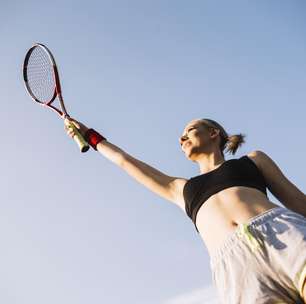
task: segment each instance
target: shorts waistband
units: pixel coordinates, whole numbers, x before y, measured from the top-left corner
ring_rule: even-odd
[[[246,223],[242,224],[240,224],[234,232],[226,239],[222,245],[210,254],[210,262],[212,269],[222,258],[222,257],[234,247],[235,247],[237,243],[241,241],[241,239],[240,235],[242,227],[252,227],[256,228],[256,227],[261,225],[270,220],[271,220],[279,215],[287,209],[283,207],[275,207],[273,208],[268,210],[254,217],[249,219]]]

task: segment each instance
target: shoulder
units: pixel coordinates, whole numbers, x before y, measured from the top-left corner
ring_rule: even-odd
[[[266,181],[271,182],[276,179],[280,179],[283,178],[282,172],[276,163],[268,154],[263,151],[259,150],[255,150],[245,155],[254,162],[263,175],[265,177]]]
[[[270,163],[273,163],[273,161],[268,154],[261,150],[255,150],[245,155],[250,159],[260,168],[264,168],[264,166]]]

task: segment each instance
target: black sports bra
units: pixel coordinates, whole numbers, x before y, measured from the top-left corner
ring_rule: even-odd
[[[193,222],[197,231],[196,220],[197,213],[204,202],[212,195],[224,189],[235,186],[244,186],[258,189],[267,195],[266,188],[266,183],[262,174],[253,161],[246,155],[236,159],[231,159],[224,162],[217,168],[209,172],[190,178],[186,183],[183,190],[183,194],[185,202],[185,209],[187,214]]]

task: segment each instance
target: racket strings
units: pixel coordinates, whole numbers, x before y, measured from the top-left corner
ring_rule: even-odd
[[[40,101],[46,103],[52,100],[55,90],[56,85],[54,75],[53,69],[53,65],[47,53],[40,47],[35,47],[30,56],[28,61],[27,72],[27,78],[28,84],[34,96]]]

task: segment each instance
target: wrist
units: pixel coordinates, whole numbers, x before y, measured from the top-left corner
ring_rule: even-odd
[[[107,139],[99,133],[93,129],[87,129],[85,133],[84,138],[91,147],[95,150],[97,150],[97,145],[102,141]]]

